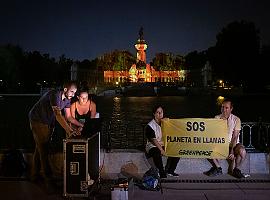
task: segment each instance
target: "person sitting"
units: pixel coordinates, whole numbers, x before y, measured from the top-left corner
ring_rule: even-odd
[[[163,119],[163,110],[162,106],[158,105],[153,108],[153,114],[154,118],[146,125],[145,130],[145,134],[147,138],[146,149],[146,156],[150,158],[152,156],[153,160],[155,166],[159,171],[160,178],[166,178],[168,173],[168,176],[172,176],[177,177],[180,176],[174,172],[178,163],[179,159],[178,157],[168,157],[165,169],[164,170],[162,159],[162,155],[165,155],[164,146],[162,139],[161,122],[162,117]]]
[[[240,143],[239,142],[239,136],[241,128],[241,123],[240,118],[232,114],[233,106],[232,100],[226,99],[222,102],[221,110],[221,114],[215,116],[215,118],[220,119],[227,120],[228,129],[229,145],[229,151],[228,160],[230,161],[230,165],[232,165],[233,170],[228,172],[233,176],[237,178],[243,178],[244,176],[241,171],[240,168],[246,156],[246,151],[244,146]],[[211,169],[206,172],[204,172],[204,174],[210,176],[214,176],[221,175],[222,173],[222,169],[221,167],[218,159],[210,159],[208,160],[212,165]]]

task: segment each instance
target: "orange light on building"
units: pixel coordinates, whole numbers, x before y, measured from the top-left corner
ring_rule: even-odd
[[[104,81],[107,82],[116,82],[114,81],[122,82],[126,81],[133,82],[174,82],[179,81],[184,82],[186,79],[187,70],[179,70],[169,71],[171,70],[164,71],[162,70],[156,71],[152,65],[146,63],[146,51],[147,47],[148,47],[146,42],[143,38],[143,29],[141,28],[139,33],[139,37],[140,36],[135,45],[135,47],[137,51],[137,60],[136,58],[137,63],[130,66],[129,70],[123,71],[104,71]]]

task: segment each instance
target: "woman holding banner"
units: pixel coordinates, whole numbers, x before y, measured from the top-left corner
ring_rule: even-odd
[[[168,157],[167,162],[165,169],[164,169],[162,160],[162,156],[165,155],[164,146],[162,139],[161,122],[162,117],[163,119],[163,107],[159,105],[158,105],[153,108],[152,114],[153,112],[153,119],[149,122],[145,128],[145,134],[147,139],[146,148],[146,154],[148,158],[152,157],[154,162],[155,166],[159,171],[160,178],[166,178],[168,173],[168,176],[178,177],[179,175],[174,172],[178,163],[179,159],[178,157]]]

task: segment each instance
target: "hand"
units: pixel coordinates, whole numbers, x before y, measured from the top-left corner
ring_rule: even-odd
[[[165,156],[165,154],[166,154],[164,150],[162,148],[161,153],[161,155]]]
[[[67,133],[67,137],[70,138],[72,136],[82,135],[81,134],[81,132],[77,129],[72,129],[74,128],[70,129]]]
[[[73,129],[72,131],[72,135],[76,136],[81,135],[81,131],[78,129],[80,128],[76,129]]]
[[[79,127],[78,130],[80,133],[83,129],[83,127]]]
[[[233,160],[234,158],[234,154],[230,153],[228,157],[228,159]]]

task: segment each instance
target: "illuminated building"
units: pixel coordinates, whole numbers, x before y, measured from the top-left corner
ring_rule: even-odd
[[[152,66],[146,63],[146,50],[148,46],[146,42],[143,37],[143,28],[141,28],[139,32],[139,38],[136,43],[135,47],[137,51],[136,56],[136,62],[130,65],[129,69],[123,69],[124,64],[121,66],[115,69],[115,67],[107,67],[107,70],[104,70],[104,83],[113,83],[117,82],[121,83],[126,82],[134,82],[132,83],[141,82],[171,82],[184,83],[186,80],[187,70],[181,70],[179,66],[177,67],[170,65],[173,67],[167,67],[167,69],[161,69],[157,70],[158,67]],[[161,54],[166,57],[161,59],[169,60],[173,60],[171,54]],[[118,60],[115,58],[110,58],[113,56],[107,56],[109,60]],[[105,64],[109,62],[104,62]],[[123,63],[124,61],[119,62]]]

